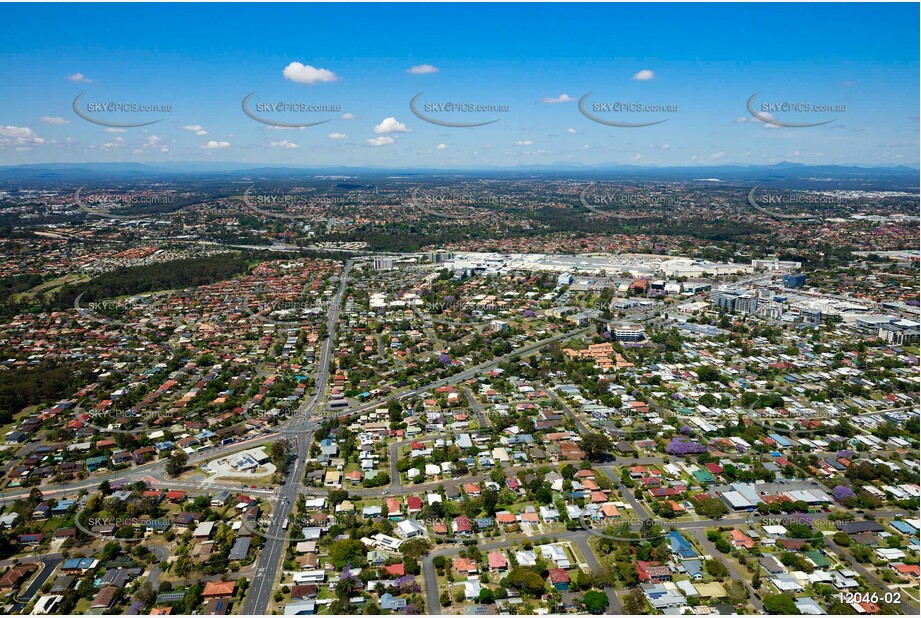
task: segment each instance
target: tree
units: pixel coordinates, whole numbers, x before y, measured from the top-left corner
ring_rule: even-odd
[[[765,610],[772,614],[777,614],[798,615],[800,612],[793,600],[789,597],[783,594],[772,594],[763,596],[763,603]]]
[[[751,584],[753,589],[758,590],[761,585],[761,569],[760,564],[756,563],[755,566],[755,571],[753,575]]]
[[[591,461],[602,461],[607,458],[613,447],[611,439],[607,434],[597,433],[590,433],[583,437],[581,444],[582,449],[586,454],[587,459]]]
[[[429,552],[431,545],[425,538],[416,538],[405,541],[400,547],[400,551],[406,556],[414,558],[420,558]]]
[[[623,613],[626,615],[641,615],[646,613],[647,605],[645,595],[638,589],[633,589],[623,597]]]
[[[713,519],[718,519],[724,516],[729,512],[728,508],[724,502],[718,498],[705,498],[697,501],[695,508],[696,511],[699,515]]]
[[[177,450],[169,457],[165,468],[168,475],[175,478],[181,475],[185,470],[188,460],[188,455],[183,451]]]
[[[272,443],[269,452],[269,457],[271,461],[276,467],[278,471],[284,474],[287,468],[291,453],[291,445],[288,440],[283,439]]]
[[[338,599],[342,601],[347,601],[360,591],[357,579],[350,576],[348,577],[342,577],[337,583],[335,587],[335,592]]]
[[[148,581],[145,581],[138,590],[135,595],[135,598],[146,606],[151,605],[155,600],[157,595],[153,588],[152,584]]]
[[[837,544],[844,547],[848,547],[851,543],[851,539],[846,533],[842,531],[838,531],[832,536],[832,540]]]
[[[511,569],[507,577],[510,586],[530,595],[535,596],[542,594],[546,588],[545,580],[534,568],[530,567],[517,566]]]
[[[197,582],[187,589],[183,602],[184,606],[183,614],[192,614],[195,610],[199,609],[199,605],[203,602],[203,594],[204,586],[201,582]]]
[[[606,594],[600,591],[591,590],[584,595],[584,602],[588,611],[593,614],[602,614],[609,604],[608,598]]]
[[[727,592],[727,598],[730,603],[734,605],[740,604],[746,601],[749,595],[747,590],[743,582],[736,580],[731,580],[724,585]]]
[[[483,492],[482,499],[483,507],[487,514],[494,517],[499,501],[499,493],[493,489],[487,489]]]
[[[719,381],[722,377],[719,371],[715,368],[711,366],[704,366],[697,370],[698,380],[701,382],[710,382]]]
[[[366,548],[362,542],[354,539],[343,539],[332,543],[329,548],[329,554],[330,560],[337,569],[344,569],[348,563],[354,566],[363,566],[366,560]]]
[[[869,547],[862,545],[854,545],[851,550],[856,560],[861,563],[869,563],[872,559],[872,552]]]
[[[705,571],[713,577],[719,580],[721,580],[728,576],[728,569],[722,561],[716,558],[711,558],[705,562]]]

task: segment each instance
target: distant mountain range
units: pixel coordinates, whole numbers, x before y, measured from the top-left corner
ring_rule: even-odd
[[[568,163],[533,165],[510,168],[446,169],[347,167],[343,166],[331,168],[227,162],[186,161],[158,163],[60,163],[28,164],[0,167],[0,181],[45,181],[49,182],[159,179],[181,177],[258,178],[283,177],[308,173],[312,175],[421,176],[528,176],[567,177],[602,180],[621,179],[726,181],[739,182],[771,182],[800,180],[818,182],[834,179],[867,180],[899,179],[900,183],[918,187],[919,169],[903,165],[891,167],[821,165],[812,166],[793,162],[783,162],[766,166],[735,164],[712,166],[654,167],[617,164],[601,165],[585,165]]]

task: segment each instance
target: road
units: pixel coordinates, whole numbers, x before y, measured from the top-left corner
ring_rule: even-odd
[[[409,390],[395,392],[385,397],[323,415],[329,417],[347,416],[380,407],[390,401],[465,381],[515,356],[527,356],[552,343],[580,336],[589,331],[592,327],[584,327],[537,341],[485,362],[479,364],[458,373]],[[234,452],[269,443],[278,439],[281,434],[297,434],[303,431],[304,416],[317,411],[317,404],[326,390],[319,387],[320,379],[328,380],[328,366],[332,351],[335,323],[331,329],[327,328],[330,335],[325,341],[318,368],[318,376],[316,392],[310,400],[301,406],[287,426],[274,432],[229,445],[197,452],[189,456],[188,464],[192,465],[219,457],[226,457]],[[166,464],[164,459],[143,464],[127,470],[96,474],[90,479],[66,483],[50,483],[40,488],[44,496],[76,493],[84,489],[93,491],[105,480],[136,481],[164,469]],[[28,496],[29,490],[15,489],[0,491],[0,499],[11,500]],[[337,316],[339,311],[339,301],[334,303]],[[347,270],[343,269],[342,287],[345,283],[344,277]]]
[[[42,568],[26,589],[21,593],[15,597],[14,612],[21,612],[50,577],[56,569],[64,560],[63,554],[49,554],[41,557],[40,562]],[[19,562],[25,562],[24,559]]]
[[[601,569],[601,565],[589,543],[590,534],[586,533],[581,534],[575,533],[571,539],[578,547],[588,565],[593,572]],[[623,608],[615,589],[605,587],[604,591],[608,598],[609,604],[605,611],[606,614],[623,614]]]
[[[458,554],[463,547],[455,546],[433,550],[422,559],[422,573],[424,578],[427,613],[434,615],[441,615],[440,592],[433,560],[437,556],[452,556]],[[548,534],[548,537],[562,542],[571,541],[578,547],[580,552],[591,569],[600,568],[600,563],[588,543],[591,533],[583,531],[570,531]],[[487,552],[499,549],[503,549],[521,543],[524,539],[515,539],[476,544],[477,549],[482,552]],[[607,614],[623,614],[622,606],[614,590],[606,587],[605,592],[609,600],[609,606],[606,611]]]
[[[332,302],[327,319],[327,333],[317,365],[316,388],[313,396],[300,407],[289,423],[288,432],[294,434],[294,462],[288,472],[265,537],[265,541],[256,564],[256,570],[244,605],[243,614],[250,615],[268,614],[268,606],[275,587],[276,578],[280,575],[280,566],[288,544],[285,525],[298,498],[313,434],[317,425],[312,416],[322,404],[329,378],[329,371],[336,335],[336,327],[348,281],[348,276],[353,264],[350,259],[341,273],[339,288]]]
[[[834,543],[830,538],[826,537],[823,540],[826,548],[837,556],[846,563],[863,578],[866,583],[871,586],[881,596],[893,590],[887,585],[877,576],[854,558],[848,551]],[[901,603],[898,606],[905,615],[919,615],[919,606],[910,602],[908,595],[903,595]]]
[[[742,582],[749,594],[749,600],[756,609],[758,613],[765,614],[763,604],[756,594],[756,592],[751,586],[751,575],[741,571],[733,561],[720,558],[721,554],[716,547],[706,536],[705,530],[697,528],[691,530],[700,544],[710,556],[712,558],[720,560],[726,564],[731,574],[729,578]]]
[[[461,389],[463,392],[472,410],[478,421],[480,429],[484,429],[490,426],[487,420],[482,407],[471,390],[466,386]]]
[[[389,489],[395,492],[402,492],[403,488],[401,475],[397,465],[398,464],[399,452],[400,448],[408,442],[406,441],[390,443],[389,452],[390,477],[391,481]]]
[[[169,560],[170,552],[167,547],[162,545],[150,544],[149,548],[156,557],[156,561],[151,566],[150,571],[147,577],[147,580],[151,585],[155,592],[159,589],[160,582],[159,582],[162,572],[159,567],[160,563]]]
[[[555,392],[553,388],[547,388],[546,391],[552,400],[562,406],[563,410],[567,413],[574,422],[579,433],[586,435],[590,433],[595,433],[588,428],[581,419],[579,414],[578,414]]]
[[[251,490],[277,496],[265,543],[259,555],[242,613],[253,616],[267,612],[288,544],[283,523],[290,515],[297,501],[312,438],[319,422],[317,413],[323,403],[330,376],[329,369],[336,339],[336,328],[352,264],[350,260],[340,275],[339,287],[327,317],[327,333],[316,368],[316,385],[312,396],[298,408],[285,427],[273,433],[255,437],[246,441],[193,454],[188,461],[192,464],[273,441],[284,435],[293,440],[294,458],[280,490]],[[514,356],[528,356],[554,342],[578,337],[592,330],[591,326],[555,335],[425,385],[394,393],[386,397],[324,415],[330,417],[350,415],[378,407],[394,399],[411,396],[446,385],[461,383]],[[121,471],[96,476],[87,480],[64,484],[50,484],[42,488],[43,494],[72,493],[81,489],[93,490],[104,480],[149,480],[155,483],[201,491],[203,483],[171,481],[161,477],[166,461],[158,461]],[[675,522],[670,527],[688,530],[701,540],[701,545],[714,556],[718,555],[705,536],[705,529],[710,527],[747,524],[759,518],[735,516],[729,519],[713,521]],[[426,583],[426,600],[430,614],[440,614],[439,591],[432,561],[433,556],[455,553],[461,548],[438,549],[424,558],[422,568]],[[573,541],[591,568],[598,568],[599,562],[588,542],[591,534],[583,530],[554,534],[556,538]],[[404,488],[396,467],[399,445],[390,444],[391,484],[385,493],[403,492]],[[883,591],[887,589],[876,577],[834,545],[830,548],[840,554],[869,582]],[[547,392],[568,412],[581,432],[592,431],[552,389]],[[482,427],[487,425],[482,408],[468,388],[462,388]],[[636,501],[629,489],[620,486],[622,494],[640,517],[648,516],[646,509]],[[613,590],[605,590],[610,602],[609,613],[622,613],[622,605]],[[481,551],[509,546],[513,541],[479,544]],[[0,493],[3,499],[22,497],[29,492],[15,490]],[[156,587],[159,583],[159,569],[155,564],[148,578]],[[379,488],[374,490],[355,489],[351,493],[368,494],[380,492]],[[449,482],[467,482],[478,477],[471,476]],[[647,463],[661,462],[661,457],[649,457]],[[414,492],[430,484],[413,485]],[[760,601],[753,598],[752,602],[761,612]],[[38,577],[49,567],[46,560]]]

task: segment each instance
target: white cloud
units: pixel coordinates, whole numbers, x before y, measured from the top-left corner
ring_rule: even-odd
[[[533,145],[533,141],[529,140],[520,140],[516,142],[516,145],[523,146]]]
[[[589,151],[591,147],[589,144],[585,144],[582,146],[582,150],[587,151],[588,149]]]
[[[127,133],[127,129],[109,127],[104,129],[104,132],[109,133]]]
[[[723,158],[725,154],[725,153],[721,151],[712,154],[708,156],[708,160],[718,160]]]
[[[120,148],[124,145],[124,138],[117,137],[112,142],[108,142],[101,145],[100,149],[107,152],[115,149]],[[139,150],[135,152],[140,152]]]
[[[349,120],[354,119],[354,114],[352,113],[343,113],[341,117],[342,119]]]
[[[335,73],[326,69],[318,68],[298,62],[291,62],[283,71],[283,76],[287,79],[294,82],[312,85],[313,84],[323,82],[332,82],[340,79]]]
[[[428,74],[440,72],[438,68],[432,65],[428,64],[420,64],[412,67],[406,70],[406,73],[418,75],[423,74]]]
[[[0,126],[0,149],[9,146],[17,146],[38,145],[45,144],[46,140],[37,135],[31,128],[8,125],[6,126]]]
[[[633,75],[632,79],[639,81],[647,81],[652,80],[655,76],[654,71],[647,69],[643,69]]]
[[[446,150],[447,148],[447,146],[445,144],[441,143],[436,146],[437,151],[438,150]]]
[[[146,138],[143,147],[147,149],[155,149],[164,153],[169,152],[168,146],[164,144],[162,138],[155,135],[151,135]],[[117,141],[121,141],[124,139],[120,137],[114,139]]]
[[[635,161],[639,160],[643,158],[639,153],[638,153],[634,155],[631,160]]]
[[[569,102],[575,101],[576,100],[568,95],[568,94],[564,93],[556,97],[545,97],[540,101],[543,103],[553,104]]]
[[[576,134],[577,132],[577,130],[573,128],[568,128],[567,131],[568,134]]]
[[[393,117],[389,117],[384,119],[381,123],[374,127],[374,133],[381,135],[381,134],[402,133],[407,133],[411,131],[403,124],[399,122]]]
[[[66,76],[71,81],[77,83],[90,83],[93,81],[89,79],[83,74],[79,72]]]
[[[198,136],[203,136],[209,133],[200,125],[186,125],[180,128],[187,131],[194,132]]]
[[[329,134],[328,138],[334,140],[348,139],[348,135],[343,133],[334,132],[330,134]]]
[[[395,141],[393,138],[382,136],[383,137],[378,137],[367,140],[367,143],[372,146],[380,146],[389,145],[395,143]]]
[[[202,149],[215,150],[221,149],[225,149],[230,147],[230,143],[225,141],[221,141],[209,140],[205,145],[201,146]]]
[[[774,119],[773,115],[767,112],[759,112],[759,116],[765,119],[764,121],[754,117],[740,117],[736,119],[735,123],[738,124],[749,122],[762,124],[765,129],[777,129],[782,127],[776,124],[771,124],[770,122],[766,122]]]
[[[661,150],[662,150],[666,151],[671,149],[671,145],[669,144],[663,144],[660,146]]]
[[[298,149],[301,147],[297,144],[286,140],[279,141],[274,141],[270,142],[270,146],[277,147],[287,149]]]
[[[0,137],[12,137],[19,138],[30,137],[35,135],[34,131],[28,127],[20,127],[10,125],[6,126],[0,126]]]
[[[46,124],[57,125],[62,125],[69,124],[69,121],[61,117],[53,116],[43,116],[38,119]]]

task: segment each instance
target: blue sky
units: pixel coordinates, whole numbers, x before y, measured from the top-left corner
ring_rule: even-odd
[[[919,8],[917,4],[841,4],[580,4],[202,5],[0,5],[4,34],[0,42],[0,164],[105,161],[227,161],[299,165],[463,168],[574,164],[654,165],[770,164],[785,160],[808,164],[917,165],[919,148]],[[288,122],[329,121],[322,125],[292,130],[264,125],[243,115],[240,101],[254,91],[253,101],[339,106],[340,112],[259,114]],[[422,121],[411,112],[408,102],[421,91],[420,104],[444,101],[509,106],[504,113],[429,113],[429,117],[452,122],[498,121],[487,126],[450,128]],[[106,128],[79,118],[72,109],[74,97],[86,93],[80,104],[113,102],[171,106],[171,112],[87,113],[106,122],[161,121],[141,128]],[[788,122],[832,122],[815,128],[783,127],[758,121],[746,110],[746,101],[758,91],[757,105],[776,101],[847,107],[839,112],[777,112],[767,117]],[[589,92],[588,111],[596,103],[623,102],[674,107],[674,112],[596,112],[597,117],[619,122],[668,121],[653,126],[626,128],[595,123],[580,113],[577,101]]]

